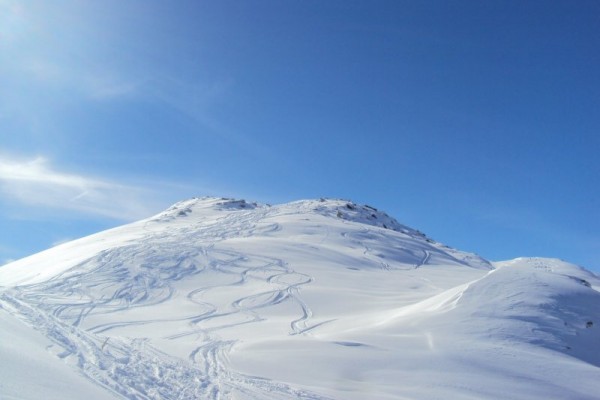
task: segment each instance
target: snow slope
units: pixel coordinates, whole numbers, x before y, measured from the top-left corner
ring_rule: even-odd
[[[0,367],[0,397],[26,399],[51,398],[78,399],[342,399],[600,399],[600,280],[588,271],[560,260],[527,258],[495,263],[442,245],[373,208],[339,200],[309,200],[271,206],[215,197],[186,200],[151,218],[67,243],[0,268],[0,360],[15,368]]]

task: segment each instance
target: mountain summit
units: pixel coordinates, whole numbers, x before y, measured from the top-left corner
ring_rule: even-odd
[[[473,254],[446,247],[371,206],[330,199],[306,200],[272,206],[232,199],[205,197],[183,201],[150,218],[66,243],[0,268],[0,359],[11,368],[0,369],[0,397],[12,399],[363,399],[596,399],[600,398],[600,279],[582,268],[555,259],[525,258],[493,263]]]

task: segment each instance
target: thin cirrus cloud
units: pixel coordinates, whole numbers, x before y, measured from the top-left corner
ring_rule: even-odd
[[[44,157],[39,157],[29,160],[18,160],[0,155],[0,196],[6,200],[24,206],[32,206],[95,215],[101,217],[122,220],[131,220],[148,216],[161,207],[156,204],[152,205],[151,199],[156,199],[155,193],[151,190],[121,183],[57,170]]]
[[[142,81],[134,79],[130,79],[110,71],[109,67],[105,68],[101,66],[91,66],[81,67],[81,66],[56,63],[47,60],[39,59],[35,59],[27,62],[21,70],[27,74],[24,78],[29,79],[39,85],[54,86],[65,91],[70,91],[91,100],[108,100],[135,95],[141,86]]]

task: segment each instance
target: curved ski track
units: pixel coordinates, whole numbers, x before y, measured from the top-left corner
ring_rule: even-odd
[[[290,322],[290,334],[301,334],[315,327],[308,324],[313,312],[300,295],[301,287],[313,281],[312,277],[293,270],[281,259],[239,253],[226,248],[216,248],[216,244],[228,238],[267,234],[279,229],[279,225],[260,223],[264,213],[250,212],[231,213],[212,224],[176,226],[167,232],[161,228],[161,220],[150,221],[144,226],[149,235],[141,241],[105,251],[46,282],[0,291],[0,305],[54,342],[53,352],[59,357],[71,361],[90,379],[126,399],[214,399],[229,398],[234,394],[245,399],[309,399],[322,400],[326,397],[266,379],[236,373],[228,368],[227,355],[236,342],[221,340],[218,335],[219,329],[263,321],[257,310],[289,301],[298,305],[301,315]],[[200,345],[191,352],[187,360],[171,356],[153,347],[149,339],[141,338],[128,339],[106,335],[113,329],[125,326],[182,321],[189,329],[165,338],[172,340],[196,334]],[[198,306],[200,313],[183,318],[123,321],[83,328],[84,321],[91,315],[115,313],[137,307],[148,307],[169,301],[177,295]],[[250,280],[258,281],[269,289],[237,298],[227,307],[209,302],[207,292],[220,288],[242,286]],[[178,293],[175,282],[207,272],[223,277],[225,283],[197,287],[186,293]]]

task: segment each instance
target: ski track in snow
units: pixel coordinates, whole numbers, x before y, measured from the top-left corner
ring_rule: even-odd
[[[430,251],[427,250],[423,250],[423,257],[419,263],[419,264],[414,267],[417,268],[418,268],[423,266],[427,264],[431,256],[431,255]]]
[[[216,399],[236,397],[247,399],[327,399],[322,396],[266,379],[244,375],[231,371],[227,364],[227,355],[236,341],[222,341],[218,335],[219,330],[237,325],[261,322],[257,310],[287,301],[295,303],[300,311],[299,318],[290,321],[290,335],[302,334],[313,328],[309,323],[313,312],[300,295],[301,287],[314,281],[311,276],[295,272],[281,259],[243,254],[224,248],[215,248],[216,244],[226,239],[269,233],[280,229],[277,224],[257,224],[263,215],[255,212],[233,213],[220,218],[211,225],[179,227],[166,233],[152,228],[162,221],[149,221],[145,227],[148,235],[137,244],[124,246],[105,251],[48,281],[0,292],[0,305],[46,336],[55,344],[58,357],[74,362],[84,375],[98,384],[128,399]],[[201,337],[200,345],[189,354],[188,360],[182,360],[155,349],[147,339],[116,338],[109,335],[111,330],[131,325],[140,325],[181,320],[189,326],[188,331],[170,335],[165,339],[175,340],[192,335]],[[89,316],[118,312],[161,304],[174,298],[175,294],[200,307],[201,313],[183,318],[112,322],[83,329],[82,325]],[[246,284],[250,279],[264,283],[268,290],[237,298],[226,309],[206,299],[207,292]],[[188,277],[208,272],[227,278],[224,284],[196,288],[186,293],[177,293],[176,282]],[[184,237],[194,246],[178,243],[177,237]],[[123,265],[121,260],[132,260],[130,265]]]

